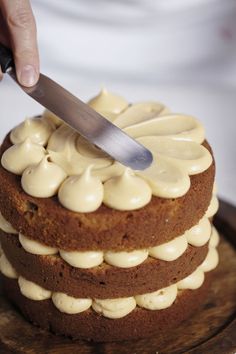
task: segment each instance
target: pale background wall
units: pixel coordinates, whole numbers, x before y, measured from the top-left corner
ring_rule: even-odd
[[[96,93],[102,85],[115,92],[126,95],[130,100],[154,99],[163,101],[174,110],[196,115],[205,125],[209,139],[214,149],[218,167],[217,176],[220,195],[236,205],[236,119],[235,115],[236,101],[236,0],[112,0],[33,0],[32,4],[37,20],[42,72],[47,74],[84,99]],[[1,115],[0,136],[1,140],[10,128],[26,116],[40,112],[42,108],[21,92],[9,79],[5,78],[0,85],[0,99]]]

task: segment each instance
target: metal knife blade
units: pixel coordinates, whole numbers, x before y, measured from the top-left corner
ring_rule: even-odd
[[[151,152],[117,127],[86,104],[66,90],[54,81],[41,73],[38,83],[34,86],[29,88],[23,86],[18,83],[14,68],[9,68],[6,72],[10,75],[13,80],[23,89],[23,91],[52,112],[58,116],[69,125],[80,133],[85,138],[100,148],[113,158],[123,164],[135,170],[143,170],[151,165],[153,158]]]

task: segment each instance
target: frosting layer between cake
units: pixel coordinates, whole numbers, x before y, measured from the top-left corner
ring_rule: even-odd
[[[74,267],[82,268],[86,269],[98,266],[104,262],[117,267],[126,268],[134,267],[144,262],[148,256],[165,261],[173,261],[180,257],[186,250],[189,244],[196,247],[201,247],[207,243],[211,234],[211,225],[207,217],[212,217],[217,212],[218,206],[217,198],[213,195],[212,200],[207,211],[206,216],[201,219],[199,223],[183,234],[168,242],[158,246],[147,249],[143,249],[131,251],[113,252],[115,251],[76,251],[70,252],[47,246],[35,241],[20,233],[19,236],[19,240],[22,246],[27,252],[38,255],[53,255],[59,253],[60,255],[66,262]],[[0,212],[0,229],[8,233],[18,233],[5,219]]]
[[[57,334],[62,334],[74,339],[83,339],[102,342],[107,341],[118,341],[130,339],[134,340],[140,338],[149,337],[157,333],[161,333],[165,334],[171,327],[179,326],[181,322],[185,320],[193,314],[206,298],[209,290],[209,284],[212,277],[211,272],[206,274],[206,278],[202,286],[194,291],[190,290],[181,291],[178,295],[178,301],[175,301],[173,305],[162,311],[151,311],[137,306],[132,312],[123,318],[112,320],[98,314],[94,311],[89,309],[83,312],[77,314],[69,315],[59,311],[50,299],[42,301],[36,301],[30,300],[21,294],[18,285],[17,280],[7,278],[3,276],[2,278],[3,287],[9,298],[20,310],[29,321],[38,325],[45,330],[49,330]]]
[[[71,314],[85,311],[92,306],[93,310],[109,318],[120,318],[125,316],[132,311],[137,306],[150,310],[160,310],[168,307],[172,305],[176,298],[179,290],[188,289],[197,289],[203,284],[204,278],[204,273],[210,271],[216,267],[219,261],[216,246],[218,245],[219,239],[217,232],[214,232],[210,241],[208,255],[202,264],[190,275],[177,283],[149,294],[137,295],[133,297],[116,299],[77,299],[62,293],[53,293],[49,290],[47,290],[32,282],[27,280],[21,276],[18,276],[16,272],[3,253],[0,259],[0,271],[6,276],[12,278],[18,278],[19,287],[23,295],[35,301],[45,300],[51,298],[54,304],[60,311]]]
[[[76,268],[68,264],[59,255],[44,256],[34,255],[25,251],[16,236],[1,232],[1,238],[2,248],[5,254],[15,269],[25,278],[43,287],[48,288],[55,292],[62,292],[77,298],[83,298],[87,297],[104,299],[109,298],[128,297],[134,294],[140,294],[152,292],[157,289],[164,288],[188,276],[203,262],[207,255],[209,242],[205,245],[200,247],[196,247],[189,245],[185,252],[177,259],[173,261],[166,261],[155,259],[150,257],[144,262],[136,267],[126,268],[115,267],[110,265],[105,262],[99,266],[90,269]]]

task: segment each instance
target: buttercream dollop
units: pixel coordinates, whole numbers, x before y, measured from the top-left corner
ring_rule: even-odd
[[[24,235],[20,233],[19,236],[19,240],[24,250],[32,254],[39,255],[53,255],[57,253],[58,253],[58,250],[56,248],[44,245],[41,243],[34,240],[30,239]]]
[[[204,272],[199,268],[197,268],[193,273],[188,276],[177,283],[178,290],[179,289],[192,289],[192,290],[200,288],[204,281]]]
[[[144,206],[150,202],[152,195],[151,189],[147,183],[141,178],[135,175],[130,169],[126,168],[124,172],[121,176],[117,176],[110,179],[104,183],[104,204],[112,208],[119,210],[131,210],[138,209]]]
[[[211,200],[210,204],[206,213],[206,217],[210,218],[210,217],[214,216],[217,212],[219,208],[219,201],[217,197],[218,196],[213,195]]]
[[[41,145],[32,142],[28,136],[23,142],[13,145],[4,152],[1,159],[1,163],[4,168],[9,171],[20,176],[26,168],[30,165],[39,163],[46,154],[46,150]]]
[[[167,287],[154,292],[136,296],[135,297],[137,303],[140,307],[145,308],[149,310],[161,310],[167,308],[171,306],[175,300],[177,296],[177,286],[178,285],[174,284]]]
[[[85,311],[90,308],[92,304],[92,300],[88,298],[84,299],[71,297],[66,294],[58,292],[54,292],[52,296],[52,300],[56,308],[61,312],[69,314],[76,314]]]
[[[210,238],[211,234],[212,228],[211,224],[208,218],[205,216],[200,220],[198,224],[194,226],[189,230],[185,232],[185,236],[187,239],[188,243],[192,245],[193,246],[198,247],[202,246],[207,243]]]
[[[219,262],[219,256],[217,251],[215,247],[211,247],[210,245],[209,250],[207,256],[203,262],[200,266],[199,268],[204,272],[208,272],[216,268]]]
[[[102,300],[100,299],[95,299],[93,302],[92,306],[94,310],[98,313],[99,313],[108,318],[114,319],[121,318],[127,315],[131,312],[133,311],[136,306],[136,302],[134,298],[135,297],[127,297],[129,298],[109,299]]]
[[[60,256],[69,264],[74,267],[85,269],[95,267],[103,263],[103,252],[101,251],[86,251],[82,252],[76,251],[66,251],[60,250]]]
[[[212,227],[212,231],[210,239],[209,246],[215,248],[217,247],[220,241],[219,233],[218,232],[214,226]]]
[[[56,164],[50,161],[50,158],[47,154],[38,164],[30,166],[24,170],[21,180],[21,184],[24,191],[28,194],[35,197],[43,198],[47,198],[52,196],[56,194],[61,184],[64,180],[66,178],[66,174],[62,168]]]
[[[3,252],[2,253],[0,257],[0,270],[2,274],[9,278],[13,279],[17,279],[18,277],[18,275],[16,271],[10,263]]]
[[[113,120],[117,114],[121,113],[128,105],[128,103],[123,97],[113,94],[109,92],[104,88],[103,88],[98,95],[90,100],[89,100],[88,104],[94,109],[98,112],[102,114],[107,118]]]
[[[168,242],[158,246],[150,248],[149,251],[149,255],[153,257],[154,258],[160,259],[166,261],[173,261],[180,257],[186,250],[188,246],[187,238],[183,235],[182,235]]]
[[[40,118],[34,117],[36,118],[28,118],[23,122],[21,123],[12,130],[10,135],[10,139],[13,144],[17,144],[23,142],[26,138],[30,138],[32,142],[42,145],[46,145],[47,142],[50,136],[53,131],[53,127],[47,121]]]
[[[12,234],[16,234],[18,233],[12,226],[3,216],[1,212],[0,213],[0,229],[6,233]]]
[[[35,283],[28,280],[21,276],[18,278],[18,282],[20,289],[21,293],[26,297],[32,300],[37,301],[45,300],[51,298],[52,292],[43,288]]]
[[[126,251],[120,252],[115,252],[109,251],[105,252],[104,257],[105,260],[108,264],[122,268],[128,268],[136,266],[142,263],[147,259],[148,255],[148,251],[146,250],[133,250],[135,251],[125,252]]]
[[[92,212],[99,208],[100,205],[102,204],[104,192],[103,185],[99,178],[91,175],[91,165],[81,175],[77,176],[71,176],[67,178],[61,186],[59,190],[58,196],[61,203],[65,207],[70,210],[78,212]]]

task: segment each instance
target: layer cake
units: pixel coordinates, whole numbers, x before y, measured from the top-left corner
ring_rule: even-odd
[[[205,139],[205,131],[200,122],[192,116],[173,113],[163,104],[156,102],[145,102],[130,104],[123,98],[104,90],[87,103],[131,136],[151,150],[154,159],[152,165],[144,171],[134,171],[122,165],[91,144],[47,109],[39,116],[27,119],[8,133],[1,146],[0,188],[0,236],[1,248],[0,269],[5,294],[31,322],[55,333],[81,339],[100,341],[135,339],[153,335],[157,332],[163,332],[188,318],[205,299],[212,271],[217,266],[219,258],[216,247],[219,241],[218,233],[212,224],[212,219],[218,208],[215,183],[215,164],[211,148]]]

